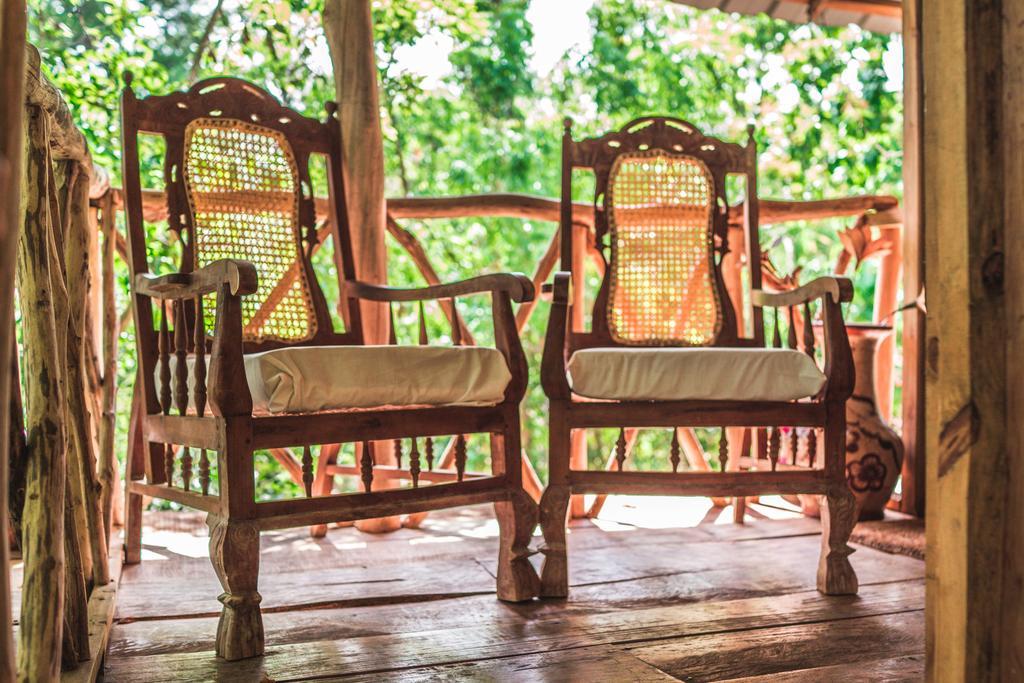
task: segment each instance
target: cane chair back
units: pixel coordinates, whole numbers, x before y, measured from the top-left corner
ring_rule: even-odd
[[[673,118],[647,117],[632,121],[620,130],[600,137],[574,141],[568,120],[563,141],[563,209],[571,200],[572,169],[590,169],[596,178],[594,201],[597,256],[604,262],[604,275],[591,314],[591,332],[575,330],[569,336],[570,350],[596,346],[746,346],[760,342],[740,336],[737,321],[738,303],[732,300],[723,278],[722,261],[729,248],[729,199],[726,193],[726,176],[737,173],[746,177],[745,211],[747,259],[752,286],[760,286],[760,258],[757,245],[756,168],[753,141],[744,147],[702,135],[693,125]],[[562,268],[572,270],[574,244],[563,221]],[[760,312],[754,312],[754,337],[760,328]],[[580,274],[573,272],[574,284],[582,282]]]
[[[167,205],[167,226],[182,242],[181,272],[189,272],[224,257],[252,261],[259,275],[259,291],[243,300],[244,349],[250,353],[291,345],[322,345],[362,343],[358,306],[351,300],[340,301],[347,328],[342,333],[335,332],[326,300],[312,267],[312,254],[329,229],[335,240],[334,256],[340,280],[355,279],[340,157],[340,129],[334,103],[329,104],[325,121],[308,118],[282,105],[262,89],[236,78],[215,78],[198,83],[186,92],[137,99],[131,87],[126,88],[122,100],[125,198],[133,275],[150,271],[146,245],[145,219],[153,210],[143,208],[138,137],[142,134],[162,136],[165,146],[163,176]],[[328,197],[325,219],[318,224],[310,174],[310,159],[316,155],[326,158]],[[206,329],[212,330],[216,312],[213,296],[203,304]],[[143,319],[141,332],[145,337],[152,333],[152,325]],[[148,311],[149,302],[138,302]]]
[[[299,175],[294,155],[285,135],[278,131],[242,121],[217,118],[198,118],[189,123],[185,130],[183,170],[191,223],[193,268],[199,268],[219,259],[236,258],[252,262],[260,276],[260,287],[254,295],[244,298],[242,304],[244,339],[251,341],[274,340],[285,342],[305,341],[315,337],[318,325],[305,269],[295,267],[303,259],[299,215]],[[212,329],[214,296],[209,296],[206,327]]]

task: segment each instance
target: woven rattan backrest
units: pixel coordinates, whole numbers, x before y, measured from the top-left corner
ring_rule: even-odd
[[[325,120],[306,117],[284,106],[262,88],[235,78],[214,78],[197,83],[187,91],[138,98],[128,77],[122,96],[123,178],[131,275],[152,272],[147,240],[154,238],[183,247],[180,271],[189,272],[224,257],[250,261],[256,266],[259,290],[243,299],[244,352],[253,353],[289,345],[359,344],[363,342],[358,302],[345,295],[339,303],[346,330],[336,332],[324,294],[312,266],[313,253],[330,237],[339,281],[356,279],[346,208],[337,105],[328,102]],[[166,197],[166,213],[144,198],[139,145],[141,137],[160,136],[165,145],[163,186]],[[152,307],[147,297],[135,297],[137,332],[143,377],[152,377],[158,349]],[[316,156],[326,160],[327,200],[314,199],[310,162]],[[214,330],[214,297],[204,301],[207,332]],[[148,410],[159,408],[151,387],[146,387]],[[170,234],[158,232],[164,215]],[[186,318],[195,315],[192,304],[186,305]],[[160,264],[155,272],[167,274],[167,265]],[[157,223],[155,233],[146,222]]]
[[[573,272],[573,326],[567,338],[567,351],[602,346],[757,346],[760,342],[760,310],[743,309],[742,286],[723,278],[723,261],[730,252],[730,208],[725,179],[732,173],[746,177],[746,189],[736,222],[746,229],[742,239],[749,287],[761,287],[757,220],[756,151],[752,138],[743,146],[706,136],[686,121],[665,117],[643,117],[601,137],[573,140],[570,120],[566,119],[563,140],[561,219],[561,269]],[[573,169],[591,170],[595,179],[592,247],[572,237],[578,233],[572,198]],[[590,331],[585,328],[586,314],[578,309],[585,296],[584,254],[573,251],[584,247],[603,264],[603,276],[590,315]],[[740,313],[752,329],[753,337],[740,336],[737,321]]]
[[[715,188],[711,172],[701,160],[686,155],[670,154],[658,148],[617,156],[609,174],[606,207],[610,247],[608,313],[609,331],[615,341],[625,344],[658,345],[706,345],[714,340],[721,326],[721,307],[714,279],[714,226]]]
[[[293,342],[311,339],[317,331],[317,319],[313,309],[306,272],[300,268],[285,287],[278,285],[302,258],[301,236],[299,226],[299,181],[295,157],[283,133],[265,127],[233,119],[198,118],[186,127],[184,142],[184,178],[192,219],[194,267],[198,268],[220,259],[242,259],[254,264],[259,274],[259,290],[242,300],[244,335],[247,340],[273,340]],[[212,316],[206,327],[212,329]]]

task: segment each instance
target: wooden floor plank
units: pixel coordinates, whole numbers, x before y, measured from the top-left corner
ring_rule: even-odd
[[[829,597],[813,592],[687,605],[618,611],[573,617],[559,616],[508,623],[481,622],[467,627],[271,646],[263,659],[231,664],[214,659],[209,652],[115,658],[111,662],[107,680],[131,680],[130,675],[149,681],[178,680],[210,680],[228,675],[247,676],[264,675],[276,681],[295,680],[313,676],[365,674],[547,652],[557,652],[601,644],[616,645],[684,637],[687,642],[717,638],[716,633],[758,633],[781,624],[808,624],[790,629],[816,629],[823,620],[836,619],[858,622],[871,615],[892,615],[920,609],[925,596],[920,582],[898,582],[865,587],[859,597]],[[633,653],[657,668],[667,670],[661,659],[677,669],[670,655],[677,650],[654,645],[650,650],[641,648]],[[743,643],[746,635],[731,635]]]
[[[925,654],[914,654],[905,656],[867,661],[861,660],[854,663],[841,664],[759,676],[730,679],[727,683],[818,683],[822,681],[842,681],[846,683],[897,683],[925,680]]]
[[[720,681],[755,675],[774,676],[783,672],[844,664],[852,666],[867,661],[921,654],[924,649],[924,610],[913,612],[824,621],[819,623],[744,630],[726,637],[717,634],[680,638],[655,644],[627,648],[633,655],[665,672],[688,681]]]
[[[779,592],[815,585],[819,537],[802,535],[744,541],[745,550],[738,553],[735,542],[709,541],[694,545],[679,544],[612,546],[578,548],[570,538],[570,584],[576,588],[613,582],[622,585],[616,593],[641,601],[683,598],[705,579],[672,578],[730,569],[730,578],[714,575],[707,577],[705,598],[719,590],[722,597],[750,591]],[[379,562],[368,559],[358,565],[325,568],[309,567],[306,562],[293,562],[289,571],[268,571],[261,568],[260,587],[265,611],[293,607],[358,605],[493,592],[497,540],[491,538],[486,549],[474,545],[464,556],[448,554],[440,561],[406,559],[399,553]],[[222,591],[209,562],[175,577],[149,577],[142,581],[136,573],[126,572],[121,583],[117,621],[219,614],[220,606],[215,597]],[[923,577],[923,562],[860,548],[851,560],[863,583]],[[650,585],[664,585],[664,591],[652,591]]]
[[[111,633],[106,681],[278,680],[503,680],[671,680],[669,674],[693,680],[863,680],[867,672],[882,680],[914,680],[923,647],[920,632],[924,563],[860,547],[852,560],[863,584],[859,598],[827,598],[814,591],[821,528],[816,519],[756,520],[746,525],[710,524],[680,529],[642,528],[603,520],[574,522],[570,536],[571,599],[510,605],[495,600],[493,575],[497,530],[488,507],[431,514],[423,528],[374,537],[351,529],[332,529],[325,540],[311,540],[304,528],[263,534],[260,589],[264,597],[267,655],[234,664],[215,659],[212,651],[220,589],[209,562],[204,529],[153,514],[157,528],[144,536],[148,561],[123,571],[116,622]],[[883,638],[888,646],[860,641]]]
[[[572,618],[612,611],[623,611],[665,606],[681,609],[695,603],[777,595],[815,589],[813,571],[792,572],[784,563],[773,562],[769,556],[762,561],[757,569],[740,573],[729,567],[709,571],[658,576],[635,580],[575,587],[568,601],[537,601],[516,605],[499,602],[490,591],[483,595],[410,604],[379,604],[355,607],[265,613],[266,642],[274,644],[462,627],[482,623],[510,623],[547,618]],[[212,650],[217,618],[128,621],[116,624],[110,648],[117,656]],[[881,582],[916,581],[923,576],[923,563],[913,560],[909,565],[887,569],[884,555],[861,564],[861,578],[865,587]],[[428,575],[435,575],[430,567],[424,567]]]
[[[434,666],[396,672],[367,674],[341,678],[329,678],[324,680],[366,683],[375,683],[379,681],[399,681],[403,683],[438,683],[472,681],[499,681],[513,683],[533,683],[540,680],[549,683],[574,683],[594,681],[627,681],[631,683],[660,683],[676,679],[628,654],[602,647],[595,647],[566,651],[535,654],[439,666]]]

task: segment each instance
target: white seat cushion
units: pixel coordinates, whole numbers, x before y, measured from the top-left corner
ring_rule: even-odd
[[[721,400],[788,401],[816,395],[827,379],[806,354],[790,349],[704,348],[594,348],[576,351],[568,364],[568,379],[574,393],[584,397],[609,400]]]
[[[494,348],[421,346],[310,346],[283,348],[244,356],[244,368],[256,412],[298,413],[337,409],[419,405],[492,405],[502,402],[511,374],[501,353]],[[193,359],[189,360],[190,398]],[[171,363],[173,379],[175,360],[172,356]],[[157,387],[161,384],[157,367]]]

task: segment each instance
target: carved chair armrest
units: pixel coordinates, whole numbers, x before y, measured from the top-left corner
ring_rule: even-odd
[[[213,415],[226,417],[251,415],[253,404],[244,369],[242,309],[241,298],[257,291],[258,279],[255,265],[243,260],[221,259],[190,273],[176,273],[160,276],[143,273],[137,275],[133,283],[135,294],[163,300],[181,300],[194,298],[211,293],[217,293],[216,327],[213,331],[207,387],[205,369],[195,383],[205,402],[207,395]],[[169,406],[170,384],[169,353],[177,355],[177,384],[183,393],[177,404],[183,406],[189,404],[185,355],[186,339],[196,338],[197,363],[205,367],[205,344],[198,341],[205,335],[200,312],[189,331],[183,313],[175,322],[176,350],[172,352],[165,347],[158,351],[164,395],[161,402]],[[181,312],[182,305],[175,308]]]
[[[762,290],[753,290],[752,295],[752,301],[754,306],[779,308],[798,305],[828,296],[837,304],[852,301],[853,295],[853,284],[848,278],[827,276],[818,278],[795,289],[782,292],[766,292]]]
[[[566,341],[568,325],[568,309],[571,296],[571,272],[560,271],[555,273],[552,283],[544,285],[543,290],[550,298],[552,303],[545,340],[541,372],[541,383],[546,395],[552,399],[569,400],[571,393],[566,374]]]
[[[190,298],[218,291],[221,285],[228,285],[230,294],[237,296],[249,295],[256,291],[258,283],[258,276],[254,265],[247,261],[231,259],[218,260],[190,273],[176,273],[160,276],[144,273],[138,274],[134,281],[135,293],[160,299],[181,299]]]
[[[392,302],[415,301],[458,297],[476,293],[499,292],[507,294],[512,301],[517,302],[533,301],[535,293],[531,279],[520,273],[497,273],[479,276],[460,281],[417,288],[395,288],[356,281],[346,281],[345,290],[352,296],[373,301]]]
[[[853,300],[853,284],[848,278],[834,277],[821,277],[791,291],[776,293],[769,293],[757,290],[751,294],[754,306],[783,307],[794,307],[817,299],[821,299],[823,327],[825,361],[823,370],[827,381],[818,396],[825,401],[844,402],[853,394],[854,372],[852,353],[842,313],[841,304]],[[809,319],[804,324],[811,324]]]

